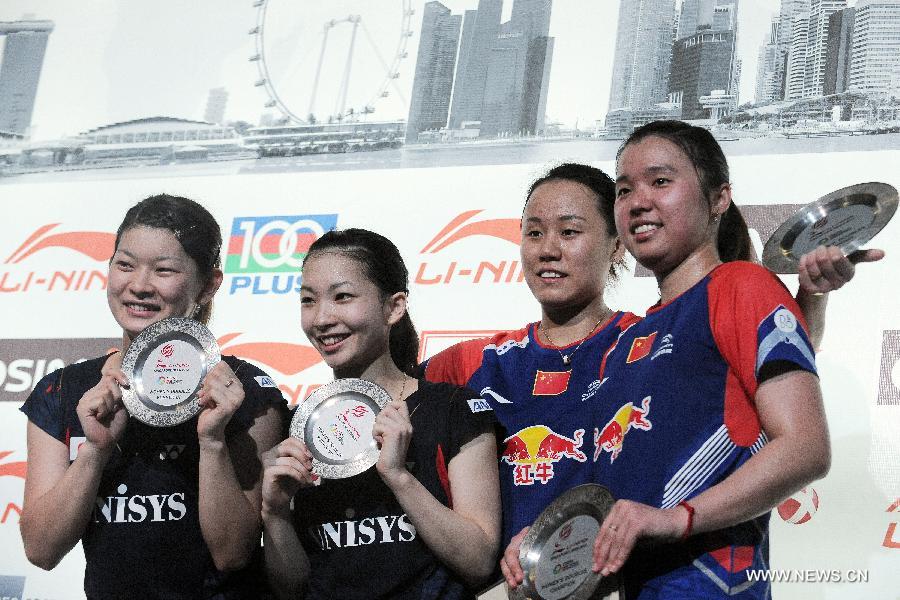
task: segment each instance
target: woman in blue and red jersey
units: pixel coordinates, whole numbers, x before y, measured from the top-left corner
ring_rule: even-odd
[[[600,367],[604,357],[619,335],[623,324],[633,322],[634,315],[612,311],[604,302],[604,289],[615,278],[623,253],[615,229],[614,211],[615,183],[601,170],[584,164],[563,164],[553,168],[530,186],[522,217],[521,260],[527,284],[541,306],[541,319],[520,329],[457,344],[435,355],[425,365],[425,377],[433,381],[446,381],[472,388],[491,404],[504,431],[501,441],[500,475],[503,506],[503,545],[520,536],[551,501],[572,486],[593,481],[591,435],[595,424],[591,411],[601,387]],[[799,298],[811,323],[823,322],[825,296],[812,295],[836,289],[852,278],[854,265],[834,249],[821,248],[802,259]],[[520,574],[515,543],[506,555],[513,564],[500,566]],[[876,260],[881,254],[872,250],[861,259]]]
[[[603,199],[613,199],[614,183],[602,170],[579,164],[564,164],[554,168],[531,185],[522,217],[521,259],[526,281],[542,308],[541,320],[514,331],[503,332],[489,339],[466,341],[439,353],[428,361],[425,372],[427,379],[468,386],[490,402],[503,429],[500,468],[504,545],[525,527],[530,526],[543,509],[563,491],[591,480],[590,457],[590,432],[593,425],[586,408],[596,401],[598,360],[618,337],[623,314],[606,306],[602,292],[622,261],[623,251],[615,233],[613,215]]]
[[[748,570],[768,568],[768,515],[779,502],[828,471],[830,463],[829,437],[814,359],[814,352],[800,308],[777,277],[754,262],[746,224],[732,200],[727,161],[719,145],[707,130],[676,121],[653,122],[636,130],[619,150],[614,211],[618,233],[628,251],[657,277],[661,297],[645,317],[626,329],[606,358],[602,370],[604,403],[595,414],[595,481],[608,486],[618,500],[604,522],[595,544],[595,569],[605,574],[623,570],[628,598],[770,598],[769,584],[748,579]]]

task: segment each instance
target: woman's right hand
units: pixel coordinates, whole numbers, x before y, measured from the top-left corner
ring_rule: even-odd
[[[516,588],[524,579],[524,573],[519,560],[519,552],[522,541],[530,528],[525,526],[517,535],[515,535],[511,540],[502,557],[500,565],[507,584],[511,588]]]
[[[264,470],[262,488],[262,514],[284,513],[289,510],[291,500],[301,487],[309,487],[318,484],[319,478],[312,470],[312,455],[305,444],[293,437],[289,437],[263,455],[264,463]]]
[[[127,424],[128,414],[122,402],[122,387],[129,387],[129,381],[121,369],[121,353],[115,353],[108,358],[101,371],[102,376],[99,382],[82,396],[76,409],[87,443],[103,453],[111,450],[123,436]]]

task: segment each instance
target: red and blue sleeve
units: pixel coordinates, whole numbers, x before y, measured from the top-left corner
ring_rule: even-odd
[[[484,346],[489,342],[489,338],[463,341],[443,350],[429,359],[424,364],[424,377],[429,381],[451,383],[460,386],[467,386],[472,377],[482,364]]]
[[[753,401],[760,382],[760,374],[766,365],[780,364],[781,370],[800,369],[816,374],[814,351],[809,339],[802,313],[787,289],[775,275],[763,267],[752,263],[736,262],[723,265],[712,273],[708,290],[709,318],[714,341],[730,369],[726,383],[726,420],[733,423],[755,421],[756,417]],[[743,442],[752,444],[755,434],[751,426]],[[732,434],[737,433],[742,428],[732,427]]]

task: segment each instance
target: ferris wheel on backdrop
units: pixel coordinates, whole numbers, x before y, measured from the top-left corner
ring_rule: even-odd
[[[266,94],[265,107],[277,109],[285,122],[308,124],[362,120],[374,112],[380,120],[406,118],[408,104],[402,84],[401,66],[408,57],[407,46],[413,33],[410,26],[412,14],[411,0],[385,0],[378,2],[367,0],[255,0],[256,24],[249,32],[254,38],[255,54],[248,59],[257,65],[258,78],[254,84]]]

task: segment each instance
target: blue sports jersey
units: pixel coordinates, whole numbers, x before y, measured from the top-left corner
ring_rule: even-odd
[[[591,482],[590,437],[593,424],[591,407],[598,399],[600,361],[619,334],[623,313],[615,313],[574,351],[577,343],[559,350],[542,344],[536,337],[536,323],[519,330],[500,333],[490,338],[462,342],[439,353],[426,362],[426,379],[464,385],[479,393],[490,404],[502,429],[500,465],[501,493],[503,512],[503,547],[524,527],[531,525],[545,507],[565,491],[577,485]],[[572,363],[566,366],[559,351],[572,355]]]
[[[672,508],[724,480],[762,448],[766,441],[754,403],[761,372],[777,363],[781,368],[815,371],[814,354],[795,302],[776,276],[762,267],[745,261],[723,264],[683,294],[667,304],[651,308],[645,318],[629,324],[607,357],[600,392],[603,401],[594,403],[596,425],[591,432],[595,481],[608,487],[616,498],[633,500],[661,508]],[[687,542],[635,553],[626,566],[627,597],[645,600],[660,598],[770,598],[769,583],[749,581],[747,570],[768,568],[768,514],[730,528],[692,537]]]

